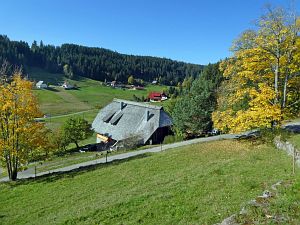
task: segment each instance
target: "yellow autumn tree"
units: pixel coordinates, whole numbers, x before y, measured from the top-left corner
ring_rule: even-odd
[[[18,171],[21,166],[24,165],[37,154],[45,149],[46,140],[45,137],[46,131],[43,124],[35,121],[35,118],[41,116],[36,99],[32,92],[32,82],[22,79],[21,73],[17,71],[14,74],[11,80],[7,81],[7,78],[0,83],[0,158],[1,162],[7,169],[10,180],[16,180]]]
[[[212,117],[213,118],[214,126],[226,132],[239,132],[254,128],[269,127],[279,123],[284,117],[299,112],[300,100],[299,91],[300,85],[299,81],[300,59],[299,21],[294,15],[287,12],[280,8],[273,9],[269,7],[266,14],[262,16],[258,23],[258,30],[246,30],[234,43],[232,48],[234,55],[230,58],[223,61],[220,66],[226,80],[219,89],[218,106]]]
[[[128,77],[128,83],[129,85],[133,85],[135,82],[135,80],[133,76],[132,75]]]

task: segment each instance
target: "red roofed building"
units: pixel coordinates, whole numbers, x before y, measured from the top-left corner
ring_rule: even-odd
[[[158,102],[163,101],[168,99],[166,95],[164,93],[156,92],[152,92],[150,93],[149,93],[148,97],[150,101],[154,102]]]

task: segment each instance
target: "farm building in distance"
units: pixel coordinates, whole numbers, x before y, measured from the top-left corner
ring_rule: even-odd
[[[45,81],[40,81],[36,83],[36,88],[41,89],[47,88],[48,87],[46,83],[43,82]]]
[[[62,86],[65,90],[67,90],[74,89],[74,85],[69,84],[68,82],[64,82]]]
[[[150,92],[148,96],[149,100],[149,101],[154,102],[160,102],[168,99],[168,98],[164,93],[156,92],[151,92],[151,94]]]
[[[113,141],[122,141],[131,138],[136,139],[139,144],[150,144],[161,143],[166,135],[170,134],[170,128],[172,125],[172,118],[162,109],[164,107],[152,105],[145,103],[141,103],[117,99],[113,99],[115,100],[102,109],[100,111],[93,122],[92,127],[97,134],[97,143]]]

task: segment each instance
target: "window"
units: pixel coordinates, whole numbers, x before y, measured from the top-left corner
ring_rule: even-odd
[[[115,112],[112,112],[108,114],[103,118],[103,121],[107,123],[112,119],[115,114]]]
[[[123,115],[123,113],[120,113],[116,115],[111,119],[110,123],[113,125],[117,125],[118,121],[119,122]]]

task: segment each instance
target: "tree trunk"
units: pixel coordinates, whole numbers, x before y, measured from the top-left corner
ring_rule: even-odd
[[[285,77],[283,88],[283,98],[281,107],[283,110],[286,106],[287,94],[287,89],[288,77],[288,73]]]
[[[79,149],[79,145],[78,145],[77,141],[74,141],[75,144],[77,149]]]
[[[6,162],[7,166],[8,176],[11,181],[13,181],[17,180],[18,167],[17,158],[13,163],[11,157],[6,157]]]
[[[277,58],[277,60],[275,70],[274,84],[275,94],[275,103],[276,105],[279,101],[278,87],[279,71],[279,58]]]
[[[7,156],[6,158],[6,165],[9,178],[11,179],[11,175],[12,173],[8,158]]]
[[[15,181],[17,180],[17,172],[18,174],[17,169],[14,169],[12,172],[10,179],[10,180]]]

